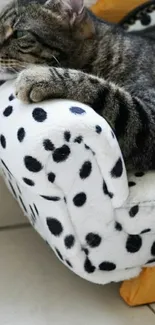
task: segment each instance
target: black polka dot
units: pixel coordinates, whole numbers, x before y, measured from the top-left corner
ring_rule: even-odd
[[[84,268],[87,273],[89,273],[89,274],[94,272],[95,270],[95,266],[93,266],[91,262],[88,258],[89,257],[87,257],[84,264]]]
[[[149,228],[147,229],[143,229],[145,230],[141,231],[141,234],[145,234],[151,231],[151,229]]]
[[[154,257],[155,255],[155,242],[154,242],[151,248],[151,253]]]
[[[11,182],[9,180],[9,184],[12,192],[15,198],[17,199],[17,195],[15,190]]]
[[[136,177],[140,177],[144,176],[144,172],[136,172],[135,175]]]
[[[38,122],[44,122],[46,120],[47,116],[47,115],[46,111],[41,108],[35,108],[32,113],[32,115],[35,121]]]
[[[69,142],[71,137],[71,133],[69,131],[65,131],[64,134],[64,139],[68,142]]]
[[[118,231],[122,231],[122,229],[123,229],[121,224],[117,222],[115,224],[115,229]]]
[[[67,145],[63,145],[62,147],[56,149],[53,154],[53,160],[58,163],[63,162],[67,160],[70,154],[70,149]]]
[[[151,22],[151,18],[150,15],[146,14],[147,13],[142,13],[141,16],[140,20],[142,25],[144,26],[148,26]]]
[[[48,175],[48,178],[49,182],[54,183],[56,176],[54,173],[50,172]]]
[[[142,238],[138,235],[129,235],[127,239],[126,246],[127,251],[130,253],[135,253],[139,251],[142,245]]]
[[[9,97],[9,101],[11,101],[15,99],[14,95],[12,93]]]
[[[73,235],[69,235],[67,236],[66,236],[64,240],[65,246],[69,249],[73,247],[75,242],[75,237]]]
[[[20,195],[21,193],[22,195],[22,193],[18,184],[16,184]]]
[[[10,179],[11,180],[12,180],[12,176],[9,172],[8,176]]]
[[[100,134],[102,131],[102,130],[101,126],[97,125],[96,126],[96,133]]]
[[[129,187],[132,187],[136,185],[136,183],[132,181],[131,181],[128,183]]]
[[[84,255],[89,255],[89,250],[86,248],[82,248],[82,251],[86,254]]]
[[[31,206],[32,205],[29,205],[31,212],[34,218],[36,218],[35,214]]]
[[[61,260],[63,261],[63,257],[59,250],[56,248],[55,249],[56,253]]]
[[[67,203],[67,200],[65,196],[64,198],[64,202]]]
[[[34,186],[35,184],[33,180],[32,182],[32,180],[27,178],[23,178],[24,183],[28,185],[29,186]]]
[[[153,13],[151,12],[155,9],[151,6],[147,6],[149,7],[146,7],[146,12],[149,13]]]
[[[35,226],[36,220],[36,219],[32,213],[31,214],[31,222],[33,226]]]
[[[51,201],[52,201],[56,202],[61,200],[61,198],[56,196],[48,196],[42,195],[40,196],[46,200]]]
[[[140,206],[136,205],[132,207],[129,212],[130,217],[135,217],[139,211],[139,207]]]
[[[26,133],[25,134],[25,130],[23,127],[19,129],[17,133],[17,137],[20,143],[21,142],[24,140]]]
[[[20,195],[19,198],[19,199],[22,206],[26,214],[27,212],[28,214],[28,212],[24,203]]]
[[[7,109],[6,107],[3,113],[4,116],[7,117],[11,115],[13,111],[13,107],[12,106],[8,106]]]
[[[90,233],[86,235],[86,241],[88,245],[92,248],[94,248],[98,247],[101,243],[102,239],[101,238],[98,234],[92,233]]]
[[[7,81],[2,80],[0,80],[0,86],[1,86]]]
[[[44,149],[47,151],[53,151],[55,149],[54,144],[50,141],[52,140],[47,139],[46,138],[43,142]]]
[[[31,156],[25,156],[24,161],[24,163],[26,167],[30,172],[34,172],[35,173],[40,172],[43,168],[42,164],[35,158]]]
[[[3,160],[1,160],[1,162],[8,172],[12,175],[11,171],[9,169]]]
[[[52,235],[56,236],[60,236],[62,234],[63,230],[63,228],[61,222],[54,218],[50,218],[50,217],[46,219],[47,224],[49,229],[52,234]]]
[[[38,216],[39,216],[39,212],[35,204],[33,204],[35,210]]]
[[[0,138],[0,142],[3,149],[7,148],[6,147],[6,139],[3,134],[2,136],[1,134]]]
[[[92,163],[89,161],[85,161],[80,170],[80,173],[79,174],[81,179],[85,179],[90,176],[92,169]]]
[[[152,259],[148,260],[146,264],[151,264],[155,263],[155,259]]]
[[[88,150],[90,150],[90,147],[86,144],[85,143],[85,148]]]
[[[83,192],[82,192],[78,194],[73,198],[74,205],[78,207],[80,207],[84,205],[87,199],[86,194]]]
[[[103,191],[105,195],[107,195],[112,199],[114,195],[112,194],[114,193],[109,192],[107,186],[106,182],[104,180],[103,182]]]
[[[122,160],[123,159],[119,158],[112,170],[111,172],[111,176],[114,178],[117,178],[122,176],[123,170],[123,165]]]
[[[115,138],[114,132],[112,131],[111,130],[112,137]]]
[[[66,260],[66,264],[71,268],[73,267],[71,263],[69,262],[71,261]]]
[[[29,208],[30,206],[32,220],[33,225],[35,225],[37,219],[32,207],[31,206],[30,204]]]
[[[99,266],[99,269],[102,271],[112,271],[116,269],[116,264],[115,264],[111,262],[105,261],[106,262],[102,262]]]
[[[70,110],[73,114],[77,115],[81,115],[86,113],[87,112],[83,109],[79,107],[74,106],[76,107],[71,107]]]
[[[79,136],[75,138],[74,141],[74,142],[79,144],[83,141],[83,137],[81,136]]]

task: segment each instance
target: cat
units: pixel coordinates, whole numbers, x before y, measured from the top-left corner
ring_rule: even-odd
[[[9,77],[17,76],[16,85],[16,97],[25,102],[39,102],[46,99],[59,98],[76,100],[89,105],[99,114],[105,118],[114,130],[124,157],[127,169],[147,170],[155,169],[155,43],[151,40],[134,35],[130,35],[117,26],[112,25],[97,18],[84,6],[83,0],[36,0],[36,4],[33,0],[18,0],[10,3],[3,11],[0,16],[0,74]]]

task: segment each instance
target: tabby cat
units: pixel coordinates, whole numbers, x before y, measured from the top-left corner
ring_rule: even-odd
[[[0,79],[17,76],[16,87],[16,96],[24,102],[39,102],[48,98],[60,98],[78,100],[91,106],[96,112],[104,117],[111,125],[116,135],[123,153],[127,168],[140,170],[155,169],[155,45],[153,41],[134,35],[129,35],[119,28],[96,18],[89,10],[84,7],[83,0],[36,0],[36,4],[33,0],[18,0],[11,3],[0,15]]]

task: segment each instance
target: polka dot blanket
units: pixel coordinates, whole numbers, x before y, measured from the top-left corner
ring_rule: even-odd
[[[129,175],[129,185],[121,152],[115,136],[110,127],[104,119],[96,114],[90,107],[77,102],[60,100],[43,102],[38,105],[33,104],[27,105],[22,103],[13,96],[14,89],[12,81],[0,85],[0,154],[1,170],[8,187],[35,229],[50,246],[61,261],[71,270],[80,276],[90,281],[101,284],[123,280],[137,275],[143,266],[155,266],[155,173],[137,173]]]

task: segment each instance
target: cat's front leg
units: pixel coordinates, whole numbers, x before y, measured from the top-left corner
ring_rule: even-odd
[[[48,99],[58,98],[69,99],[80,101],[91,105],[96,97],[97,92],[101,87],[102,82],[102,93],[103,91],[103,82],[98,78],[84,73],[84,72],[76,70],[59,68],[36,66],[25,70],[20,73],[17,79],[16,84],[16,96],[21,100],[25,102],[39,102]]]
[[[61,87],[60,80],[58,80],[57,75],[53,73],[52,74],[53,68],[44,67],[38,66],[34,66],[31,68],[29,68],[22,71],[19,75],[16,81],[15,86],[15,93],[18,99],[22,101],[27,103],[32,102],[40,102],[49,98],[56,98],[56,97],[60,98]]]
[[[136,169],[146,169],[154,167],[154,151],[152,151],[155,128],[154,117],[154,109],[155,105],[154,101],[155,95],[155,91],[151,88],[146,91],[143,91],[143,78],[142,81],[142,91],[138,93],[139,96],[132,90],[131,94],[123,88],[96,76],[90,75],[80,71],[70,69],[43,67],[38,66],[31,69],[28,69],[22,72],[17,79],[16,88],[17,97],[22,100],[28,102],[39,102],[48,98],[59,98],[75,100],[90,105],[96,112],[104,117],[111,125],[117,137],[126,162]],[[153,159],[149,157],[153,154]]]

